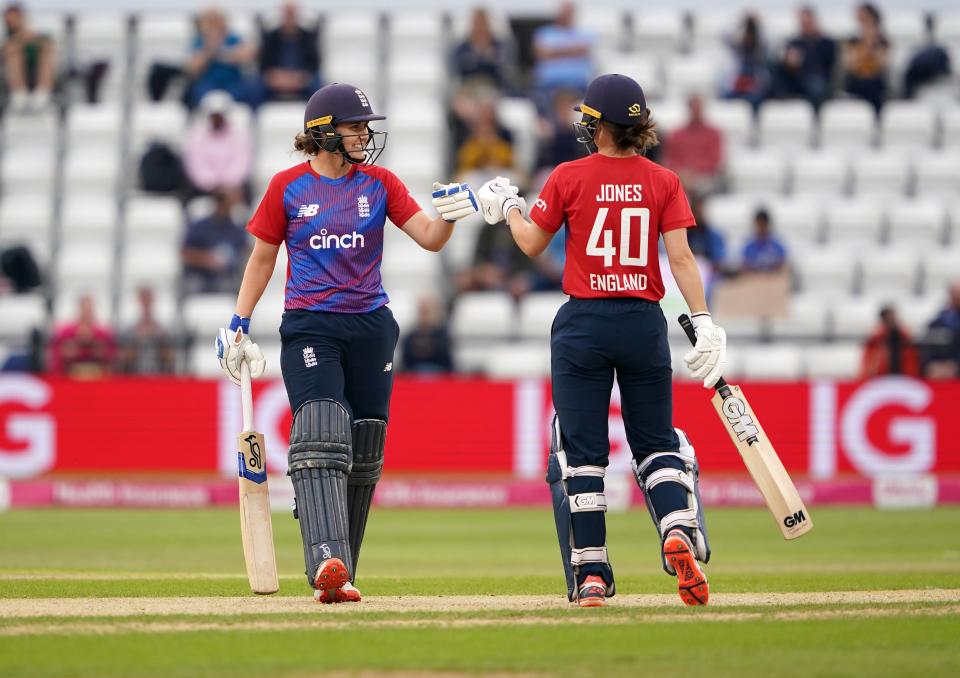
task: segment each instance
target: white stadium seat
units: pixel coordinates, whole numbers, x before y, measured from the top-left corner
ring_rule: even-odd
[[[514,343],[500,344],[486,356],[486,375],[493,379],[500,379],[545,378],[550,376],[550,347],[548,341],[534,341]]]
[[[905,147],[915,150],[932,146],[934,141],[937,127],[937,111],[925,102],[894,100],[886,102],[881,112],[880,125],[882,145],[886,147]]]
[[[915,193],[919,196],[934,196],[949,199],[960,197],[960,156],[955,149],[953,151],[925,154],[917,156],[915,164]]]
[[[960,243],[955,243],[949,248],[939,248],[925,254],[923,265],[924,271],[924,291],[928,294],[937,294],[943,292],[952,281],[960,280]]]
[[[712,196],[703,203],[704,215],[708,223],[729,238],[743,238],[752,231],[754,223],[754,216],[759,202],[754,196],[735,193]]]
[[[744,193],[761,194],[771,194],[783,192],[786,183],[787,171],[786,163],[779,153],[767,151],[745,151],[730,157],[727,163],[731,186],[733,190]]]
[[[803,153],[798,155],[793,162],[792,171],[793,180],[792,184],[794,194],[842,195],[846,193],[849,182],[849,169],[846,159],[841,155],[827,151],[821,151],[814,153]]]
[[[808,378],[814,379],[818,378],[848,380],[856,378],[860,371],[862,352],[862,344],[855,342],[842,342],[810,346],[804,350],[806,374]]]
[[[57,271],[56,282],[58,289],[85,289],[109,296],[110,285],[113,281],[114,263],[113,242],[88,242],[75,244],[60,252],[56,264]]]
[[[119,189],[120,169],[119,154],[114,147],[101,153],[92,150],[76,149],[68,152],[64,170],[64,191],[65,195],[78,194],[98,194],[110,196],[114,196]]]
[[[908,51],[913,52],[926,38],[926,19],[925,12],[920,9],[915,9],[893,9],[884,13],[884,32],[892,44],[904,46]]]
[[[160,324],[169,328],[175,326],[177,315],[177,306],[175,294],[162,291],[159,286],[146,284],[153,290],[152,317]],[[141,310],[138,295],[138,286],[130,287],[124,287],[120,303],[118,317],[118,325],[121,329],[130,327],[140,319]]]
[[[858,99],[835,99],[824,102],[820,111],[820,147],[832,150],[859,150],[873,145],[876,137],[876,114],[874,109],[868,102]]]
[[[661,98],[665,93],[660,60],[656,54],[635,51],[626,53],[622,52],[613,52],[602,55],[602,61],[598,70],[604,73],[619,73],[629,76],[641,84],[649,107],[651,102]]]
[[[796,100],[778,100],[768,101],[760,108],[758,116],[758,144],[767,148],[806,148],[811,145],[815,123],[813,106],[806,100],[798,99]]]
[[[871,333],[878,323],[881,303],[876,297],[840,297],[835,300],[831,308],[833,336],[840,340],[861,340]]]
[[[541,292],[528,294],[521,299],[519,311],[519,335],[523,338],[534,338],[549,339],[553,321],[559,308],[570,298],[561,292]]]
[[[726,154],[728,159],[733,151],[740,153],[741,148],[752,145],[754,138],[754,125],[753,112],[749,103],[743,100],[731,99],[712,99],[705,102],[704,111],[704,116],[709,123],[723,131]]]
[[[945,294],[933,294],[912,299],[907,303],[896,305],[897,318],[911,334],[915,340],[923,337],[929,324],[944,306]]]
[[[678,52],[686,44],[684,18],[682,12],[675,8],[657,8],[655,11],[651,9],[634,12],[633,17],[633,36],[632,45],[634,50],[650,54],[669,54]]]
[[[119,101],[123,95],[127,71],[128,42],[127,15],[121,12],[115,11],[86,9],[76,15],[73,31],[74,56],[78,64],[85,67],[97,62],[104,61],[109,64],[101,86],[101,95],[104,101]]]
[[[15,150],[26,149],[23,153],[36,153],[43,148],[47,148],[52,153],[62,126],[59,117],[52,111],[45,112],[34,112],[29,115],[6,115],[0,121],[2,128],[2,147],[5,154]]]
[[[179,101],[166,101],[164,102],[140,102],[133,108],[131,122],[130,150],[135,161],[138,161],[151,141],[161,141],[176,150],[181,147],[187,124],[187,110]]]
[[[855,198],[830,202],[826,205],[824,214],[828,242],[835,243],[875,244],[881,241],[884,230],[884,208],[875,201],[864,199],[859,197]]]
[[[861,279],[861,286],[864,294],[876,295],[889,293],[894,296],[902,296],[913,294],[917,289],[919,278],[919,260],[916,253],[907,248],[893,246],[885,248],[867,249],[860,255]]]
[[[891,203],[888,210],[889,238],[891,242],[899,244],[914,244],[932,248],[943,242],[946,223],[946,209],[941,201],[930,198],[919,198],[914,200],[898,200]]]
[[[96,193],[92,194],[72,193],[64,198],[61,213],[60,241],[62,247],[69,247],[76,243],[83,243],[89,241],[99,241],[112,242],[115,235],[118,215],[118,206],[114,195]]]
[[[912,167],[910,156],[901,149],[893,148],[854,154],[851,156],[852,172],[852,193],[856,194],[897,196],[906,194],[909,190]]]
[[[770,319],[770,332],[773,339],[786,338],[824,339],[827,335],[828,329],[829,310],[827,302],[820,295],[796,294],[791,297],[788,306],[787,315],[783,317],[775,317]]]
[[[85,285],[83,286],[61,286],[58,290],[54,301],[52,322],[54,326],[67,322],[76,320],[79,300],[83,295],[92,297],[95,316],[100,323],[110,323],[112,319],[111,295],[107,292],[106,288],[95,288]]]
[[[774,346],[762,345],[743,347],[739,349],[740,373],[745,379],[770,381],[787,381],[799,379],[803,373],[803,363],[801,351],[797,347],[787,344],[779,344]]]
[[[497,120],[513,135],[514,164],[527,172],[532,172],[537,159],[538,147],[539,140],[537,135],[538,121],[536,108],[532,100],[521,97],[505,97],[500,99],[497,105]]]
[[[800,280],[801,288],[804,292],[816,292],[828,294],[840,294],[852,291],[854,282],[859,270],[856,261],[850,259],[849,253],[842,249],[836,248],[824,248],[818,252],[816,256],[803,257],[796,260],[794,266]]]
[[[162,241],[179,244],[185,233],[183,210],[179,201],[171,197],[135,197],[128,200],[125,211],[124,220],[128,244],[143,240]]]
[[[176,292],[176,284],[182,272],[182,265],[179,247],[173,246],[163,247],[156,243],[145,243],[129,242],[122,255],[121,264],[123,289],[131,289],[144,284],[172,292]]]
[[[43,295],[36,293],[29,294],[9,295],[0,296],[0,317],[3,321],[0,325],[0,338],[7,339],[21,340],[26,337],[31,330],[45,328],[47,321],[47,305]]]
[[[183,324],[186,331],[201,339],[214,338],[217,332],[232,316],[236,302],[236,295],[228,294],[199,294],[186,298],[182,305]]]
[[[715,90],[720,72],[723,67],[723,63],[717,60],[715,54],[701,52],[686,56],[677,56],[668,60],[664,63],[665,73],[665,80],[670,96],[682,99],[694,93],[709,96]]]
[[[960,147],[960,106],[953,105],[947,107],[942,110],[942,144],[944,148],[956,148]]]
[[[450,323],[451,334],[456,339],[493,339],[510,337],[514,332],[514,323],[515,311],[513,299],[506,292],[476,292],[461,294],[455,303]]]
[[[795,195],[791,196],[773,196],[764,202],[770,214],[772,226],[779,236],[785,240],[788,245],[793,245],[797,248],[804,248],[821,240],[823,229],[823,201],[821,196],[807,195]]]
[[[190,350],[189,363],[189,369],[191,374],[197,377],[206,378],[223,378],[224,376],[222,369],[214,351],[210,347],[212,341],[205,341],[199,340],[195,342]]]
[[[92,149],[103,152],[111,152],[119,147],[122,124],[122,110],[118,103],[85,104],[75,103],[68,110],[66,120],[67,144],[72,152],[88,152]]]
[[[401,11],[392,11],[388,17],[389,33],[389,44],[392,52],[411,45],[415,45],[429,51],[442,49],[444,45],[443,17],[440,12],[425,10],[413,10],[405,8]]]
[[[41,146],[37,148],[19,147],[5,149],[0,158],[0,179],[4,188],[4,197],[25,192],[38,193],[36,192],[52,193],[55,171],[54,154],[52,141],[48,147]]]

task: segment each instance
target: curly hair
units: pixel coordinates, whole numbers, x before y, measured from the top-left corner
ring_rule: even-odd
[[[633,148],[642,155],[660,142],[656,129],[656,122],[652,119],[649,107],[643,112],[638,123],[631,126],[623,126],[607,121],[603,122],[617,149],[623,151]]]
[[[294,150],[301,152],[309,156],[317,156],[322,149],[312,134],[308,132],[301,132],[294,137]]]

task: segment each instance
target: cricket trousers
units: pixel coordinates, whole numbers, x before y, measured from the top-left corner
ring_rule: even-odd
[[[651,453],[678,450],[679,443],[672,421],[672,370],[665,318],[658,303],[632,298],[572,299],[557,312],[551,331],[551,368],[553,401],[569,467],[590,466],[608,467],[610,453],[608,423],[611,394],[615,377],[619,386],[623,421],[631,453],[638,463]],[[572,514],[575,549],[607,545],[604,512],[589,511]],[[569,495],[604,491],[602,476],[575,476],[567,480]],[[598,575],[612,580],[612,571],[608,564],[588,563],[580,568],[580,582],[588,575]],[[661,498],[665,510],[685,507],[687,499],[681,491],[674,491],[675,495]]]

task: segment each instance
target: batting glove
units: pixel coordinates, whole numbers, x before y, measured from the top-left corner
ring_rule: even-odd
[[[518,209],[523,217],[526,210],[525,200],[518,195],[519,189],[511,184],[509,179],[505,177],[498,177],[487,182],[478,190],[477,195],[485,221],[489,224],[495,224],[506,220],[511,209]]]
[[[479,207],[474,193],[468,183],[458,183],[442,184],[438,182],[433,183],[432,203],[443,219],[449,222],[454,222],[479,211]]]
[[[685,355],[684,359],[692,378],[696,380],[702,379],[705,388],[712,388],[722,376],[726,365],[726,334],[724,330],[714,324],[709,313],[698,313],[692,315],[691,321],[695,330],[697,340],[694,348]]]
[[[248,333],[250,319],[234,315],[228,328],[221,328],[218,333],[215,344],[218,359],[222,368],[228,377],[236,384],[240,385],[240,366],[243,361],[247,361],[251,378],[257,378],[263,375],[265,367],[265,359],[259,346],[250,339]]]

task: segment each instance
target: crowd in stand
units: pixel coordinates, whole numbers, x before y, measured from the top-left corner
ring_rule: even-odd
[[[319,23],[305,25],[294,3],[283,5],[279,26],[261,32],[258,49],[230,29],[225,13],[212,7],[198,14],[195,36],[181,63],[152,63],[144,86],[155,101],[175,93],[194,114],[184,139],[182,159],[151,147],[140,163],[143,188],[173,193],[186,200],[208,195],[211,212],[188,223],[182,243],[182,294],[235,291],[249,245],[243,226],[252,199],[262,187],[252,186],[253,131],[230,111],[244,104],[254,110],[265,101],[304,100],[320,85]],[[596,36],[579,26],[573,3],[562,3],[554,16],[533,31],[528,50],[520,50],[516,40],[495,30],[486,10],[473,10],[465,36],[451,48],[449,66],[453,83],[449,106],[450,140],[448,164],[457,179],[470,182],[505,173],[534,195],[552,168],[586,153],[573,134],[574,108],[595,72]],[[815,10],[805,6],[797,12],[797,33],[776,47],[766,37],[761,15],[747,12],[726,41],[732,64],[713,96],[746,100],[757,110],[769,99],[801,98],[817,108],[834,97],[862,98],[879,111],[890,97],[889,72],[891,45],[878,7],[865,2],[855,7],[857,33],[840,41],[822,31]],[[689,97],[687,121],[662,138],[653,158],[680,174],[700,225],[689,233],[692,248],[719,281],[742,273],[778,274],[790,269],[790,255],[767,208],[755,210],[752,234],[739,252],[731,252],[721,231],[710,224],[702,209],[704,199],[723,190],[727,150],[723,132],[706,121],[701,94]],[[81,297],[74,320],[52,330],[45,362],[49,372],[86,377],[109,372],[166,373],[174,371],[176,340],[153,318],[151,289],[139,290],[140,316],[135,324],[116,334],[99,319],[92,297]],[[952,286],[949,304],[929,325],[936,340],[921,351],[897,321],[895,307],[884,308],[877,331],[866,341],[861,374],[905,373],[945,379],[960,376],[960,285]],[[559,290],[565,253],[563,238],[555,238],[544,256],[532,261],[523,255],[502,225],[482,225],[470,265],[452,273],[456,293],[499,289],[518,299],[529,292]],[[26,9],[13,3],[4,9],[3,84],[6,115],[27,114],[53,105],[60,76],[55,71],[57,45],[53,38],[31,29]],[[420,299],[416,324],[406,334],[401,349],[403,366],[410,371],[443,372],[455,370],[451,340],[443,317],[453,301],[429,294]],[[530,174],[519,160],[514,136],[497,117],[500,97],[525,95],[535,103],[538,117],[536,161]],[[911,97],[922,84],[950,72],[948,52],[931,41],[911,55],[900,91]],[[1,257],[0,294],[27,291],[41,282],[29,252],[6,250]],[[520,52],[532,54],[532,63],[520,63]]]

